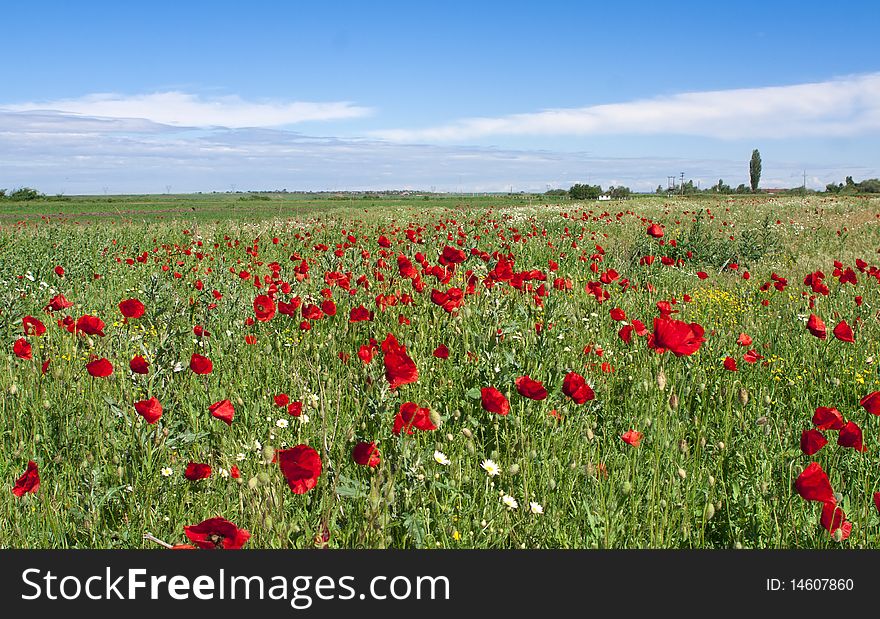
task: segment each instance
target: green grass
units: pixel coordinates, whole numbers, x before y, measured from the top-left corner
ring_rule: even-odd
[[[220,515],[253,533],[247,548],[311,547],[326,528],[330,547],[557,548],[780,548],[875,547],[880,533],[872,492],[880,491],[880,421],[858,406],[859,398],[879,388],[878,280],[858,271],[858,285],[840,285],[832,275],[836,258],[854,268],[857,257],[875,266],[880,242],[880,199],[855,197],[674,199],[644,197],[622,202],[548,205],[528,196],[340,199],[274,193],[266,200],[220,195],[99,197],[0,204],[0,475],[10,489],[31,458],[37,462],[43,482],[35,496],[0,492],[0,546],[143,548],[145,531],[173,543],[185,542],[182,527]],[[502,283],[488,291],[481,282],[496,261],[470,258],[444,287],[429,275],[421,294],[397,275],[396,255],[423,252],[433,265],[450,236],[487,252],[512,252],[516,271],[538,269],[547,274],[545,306]],[[325,270],[367,275],[371,287],[354,295],[332,287],[339,314],[300,331],[300,316],[247,325],[257,293],[252,276],[269,276],[274,261],[295,295],[320,302]],[[708,340],[692,358],[655,354],[640,337],[627,347],[608,313],[615,306],[651,327],[657,300],[678,299],[676,318],[704,325]],[[819,524],[820,506],[800,499],[791,484],[811,460],[823,465],[853,527],[850,539],[838,544]],[[829,444],[811,458],[800,453],[799,440],[817,406],[833,406],[864,429],[865,453],[837,446],[837,432],[826,432]],[[316,488],[303,496],[291,493],[269,451],[303,442],[320,451],[324,467]],[[381,342],[391,332],[406,346],[421,373],[418,382],[389,391],[380,354],[367,366],[355,354],[372,337]],[[443,419],[439,430],[398,437],[391,433],[394,416],[406,400],[431,408]],[[817,298],[815,310],[828,324],[829,339],[821,342],[806,331],[801,318],[810,314],[802,278],[823,269],[831,294]],[[677,268],[661,266],[659,256],[675,253],[646,239],[644,218],[662,222],[668,239],[690,240],[693,257]],[[430,302],[430,290],[464,285],[466,268],[478,277],[475,293],[454,316]],[[54,323],[65,314],[97,314],[107,323],[106,337],[72,335]],[[28,313],[46,322],[47,335],[31,338],[35,359],[25,362],[11,353]],[[581,372],[595,389],[596,399],[580,407],[563,397],[560,386],[567,371]],[[638,287],[625,292],[615,283],[606,286],[612,297],[600,305],[584,286],[611,267]],[[492,384],[508,395],[512,412],[504,418],[482,410],[477,389]],[[383,463],[376,470],[359,467],[349,457],[356,440],[378,441]],[[524,373],[542,381],[551,395],[540,403],[517,395],[513,381]],[[135,400],[158,397],[165,411],[157,425],[147,425],[133,410]],[[91,378],[83,368],[91,353],[109,358],[117,370],[106,379]],[[304,402],[307,424],[276,407],[271,396],[283,392]],[[124,324],[117,304],[135,296],[148,307],[145,317]],[[210,403],[230,398],[237,412],[230,427],[208,415]],[[190,460],[209,463],[215,471],[208,480],[188,482],[182,472]],[[213,359],[214,373],[198,377],[186,368],[194,350]],[[736,338],[744,331],[766,363],[745,364]],[[855,326],[855,344],[837,342],[829,332],[841,318]],[[411,294],[415,302],[379,310],[375,297],[396,292]],[[41,311],[56,292],[76,304],[53,317]],[[347,312],[359,303],[376,312],[372,322],[350,324]],[[127,361],[137,353],[150,359],[150,375],[131,375]],[[789,280],[784,292],[758,290],[774,271]],[[293,253],[311,260],[308,280],[295,280]],[[385,268],[377,268],[380,233],[392,240]],[[632,428],[645,434],[639,447],[626,445],[619,435]],[[402,231],[421,225],[424,244],[411,245]],[[486,458],[497,462],[502,474],[490,478],[479,465]],[[553,290],[555,276],[572,279],[572,292]],[[739,372],[727,372],[721,363],[726,355],[737,357]],[[350,235],[358,238],[339,258],[332,251]],[[598,243],[605,252],[595,274],[589,268]],[[430,354],[442,342],[451,350],[446,362]],[[647,250],[659,257],[651,267],[637,263]],[[515,511],[502,504],[501,491],[517,498]],[[191,329],[202,324],[212,336],[200,341]],[[240,480],[222,477],[234,464],[242,471]],[[435,449],[450,458],[448,467],[434,462]],[[531,500],[543,506],[543,515],[529,513]],[[39,367],[46,357],[53,359],[45,377]],[[67,269],[62,280],[52,272],[57,264]],[[148,262],[125,263],[147,251]],[[691,221],[700,210],[702,231]]]

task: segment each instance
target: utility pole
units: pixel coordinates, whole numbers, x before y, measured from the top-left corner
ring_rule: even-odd
[[[684,192],[684,172],[681,172],[680,175],[681,179],[680,186],[680,192],[683,196]]]
[[[804,169],[803,176],[803,184],[802,188],[804,195],[806,192],[806,173]]]

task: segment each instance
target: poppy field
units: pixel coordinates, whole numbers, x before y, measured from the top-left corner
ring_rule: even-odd
[[[235,218],[184,206],[155,213],[89,216],[0,212],[0,480],[0,548],[874,548],[880,534],[880,197],[819,196],[698,198],[642,197],[608,203],[485,198],[401,199],[378,206],[350,201],[310,203],[239,204]]]

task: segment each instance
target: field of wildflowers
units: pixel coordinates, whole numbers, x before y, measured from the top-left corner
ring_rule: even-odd
[[[643,197],[625,201],[549,204],[501,199],[400,200],[379,206],[343,200],[300,208],[295,203],[239,204],[234,218],[186,204],[171,210],[57,214],[51,203],[40,213],[0,213],[0,474],[8,488],[0,497],[0,546],[36,548],[314,548],[810,548],[875,546],[880,538],[880,197],[747,197],[707,199]]]

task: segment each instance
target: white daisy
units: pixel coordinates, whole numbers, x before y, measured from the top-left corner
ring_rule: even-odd
[[[518,508],[518,503],[515,498],[510,495],[504,494],[501,499],[505,506],[512,510]]]
[[[490,477],[499,475],[501,471],[499,466],[491,459],[486,459],[481,462],[481,468],[483,468]]]
[[[530,505],[530,512],[533,514],[543,514],[543,506],[536,502],[532,501],[529,505]]]
[[[165,467],[161,469],[161,473],[163,477],[170,477],[173,473],[173,469],[170,467]]]
[[[433,456],[435,461],[439,464],[446,466],[450,464],[450,461],[446,455],[439,451],[435,451]]]
[[[279,418],[275,423],[276,427],[281,428],[287,428],[289,424],[288,420],[283,418]]]

